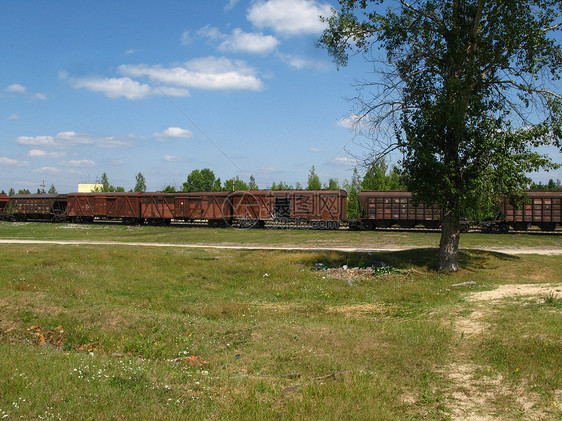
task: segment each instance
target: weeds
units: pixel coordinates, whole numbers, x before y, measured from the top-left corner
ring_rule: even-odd
[[[553,291],[550,291],[549,293],[544,296],[544,303],[550,306],[557,308],[562,308],[562,298],[558,296],[558,294]]]

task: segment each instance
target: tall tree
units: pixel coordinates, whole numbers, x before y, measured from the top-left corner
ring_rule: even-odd
[[[55,184],[51,184],[51,185],[48,191],[49,194],[57,194],[57,191],[54,185]]]
[[[250,175],[250,179],[248,185],[248,190],[259,190],[259,188],[255,180],[255,177],[252,175]]]
[[[167,193],[175,193],[176,191],[176,190],[175,186],[167,185],[162,191],[162,192]]]
[[[406,189],[401,180],[400,170],[396,166],[392,166],[390,170],[384,159],[379,159],[372,163],[369,167],[361,183],[362,190],[377,190],[381,191],[402,190]]]
[[[293,186],[283,181],[278,182],[280,183],[273,182],[271,188],[271,190],[293,190]]]
[[[124,187],[115,187],[111,185],[108,178],[107,173],[104,172],[101,176],[99,184],[102,186],[96,187],[95,187],[94,191],[97,192],[123,192],[125,191]]]
[[[225,181],[223,190],[228,191],[244,191],[249,190],[249,188],[247,184],[237,176],[236,177]]]
[[[139,172],[136,176],[136,184],[134,190],[134,192],[146,192],[147,189],[145,177]]]
[[[361,184],[363,190],[370,190],[389,191],[389,178],[387,175],[388,166],[384,159],[379,159],[371,164],[366,173]]]
[[[337,180],[338,179],[330,178],[327,187],[326,185],[327,189],[332,190],[339,190],[340,188],[339,181]]]
[[[326,48],[339,66],[347,64],[349,51],[364,53],[364,58],[371,59],[378,78],[364,82],[359,88],[356,113],[374,138],[373,159],[397,149],[403,153],[402,169],[406,185],[418,200],[427,204],[438,203],[443,213],[438,267],[443,270],[457,270],[461,217],[479,203],[478,197],[493,199],[504,193],[516,197],[530,182],[527,172],[558,167],[548,156],[538,153],[536,147],[543,145],[560,145],[562,134],[562,96],[549,87],[549,83],[559,78],[562,65],[561,48],[552,35],[561,28],[562,1],[553,0],[395,0],[339,0],[340,10],[325,19],[330,25],[318,43]]]
[[[354,167],[353,174],[350,182],[344,182],[344,187],[347,192],[347,215],[348,219],[357,219],[360,215],[360,208],[358,200],[358,194],[361,190],[361,179],[357,167]]]
[[[102,175],[100,180],[101,188],[96,188],[96,191],[105,192],[110,192],[114,190],[110,184],[109,181],[107,173],[104,172]]]
[[[307,190],[320,190],[322,187],[319,177],[317,174],[314,166],[312,166],[311,170],[310,170],[307,182]]]
[[[8,196],[11,196],[15,195],[15,191],[13,187],[9,189]]]
[[[201,170],[195,169],[188,175],[187,180],[183,185],[182,191],[186,192],[209,191],[221,191],[221,183],[220,178],[215,178],[214,172],[207,168]]]

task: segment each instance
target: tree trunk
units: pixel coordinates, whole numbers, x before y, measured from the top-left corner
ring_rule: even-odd
[[[459,217],[455,216],[450,213],[448,213],[443,216],[439,255],[439,270],[444,271],[458,271],[458,255],[460,235],[460,228]]]

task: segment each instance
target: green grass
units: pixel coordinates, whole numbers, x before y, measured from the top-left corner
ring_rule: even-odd
[[[295,252],[121,247],[108,246],[0,245],[0,417],[32,419],[108,419],[448,419],[455,405],[449,398],[455,386],[444,369],[459,358],[460,347],[466,359],[482,368],[482,372],[500,374],[510,383],[537,396],[536,407],[549,416],[558,416],[553,401],[560,405],[560,373],[562,349],[561,315],[557,298],[505,303],[486,317],[493,328],[467,346],[454,329],[455,320],[471,313],[474,305],[464,299],[466,293],[488,290],[502,284],[559,282],[562,277],[562,257],[534,256],[517,257],[471,250],[461,256],[461,270],[458,274],[435,273],[437,251],[433,248],[391,253]],[[14,238],[70,231],[50,225],[29,224],[12,231]],[[396,270],[376,277],[369,271],[344,271],[340,266],[367,267],[381,260]],[[107,230],[115,241],[128,231],[128,227],[97,227],[87,233]],[[208,242],[235,240],[234,234],[208,238],[216,230],[202,229]],[[176,229],[184,242],[192,234],[186,229]],[[157,230],[143,239],[153,241],[164,234]],[[457,288],[450,285],[471,281],[476,284]],[[319,262],[330,270],[313,270]],[[497,411],[499,401],[489,403]],[[189,362],[188,356],[203,359]]]

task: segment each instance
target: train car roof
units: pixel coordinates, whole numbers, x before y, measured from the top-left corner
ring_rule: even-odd
[[[66,198],[66,194],[53,194],[43,193],[39,193],[37,194],[16,194],[10,197],[10,199],[49,199]]]
[[[138,196],[142,194],[138,192],[71,192],[73,193],[68,193],[67,196],[97,196],[101,197],[106,196],[116,196],[121,197],[134,196]]]
[[[544,191],[532,190],[526,192],[527,196],[531,198],[545,197],[546,198],[558,197],[562,197],[562,191]]]
[[[360,195],[384,196],[411,196],[412,194],[411,192],[405,191],[380,191],[370,190],[366,190],[358,193]]]

